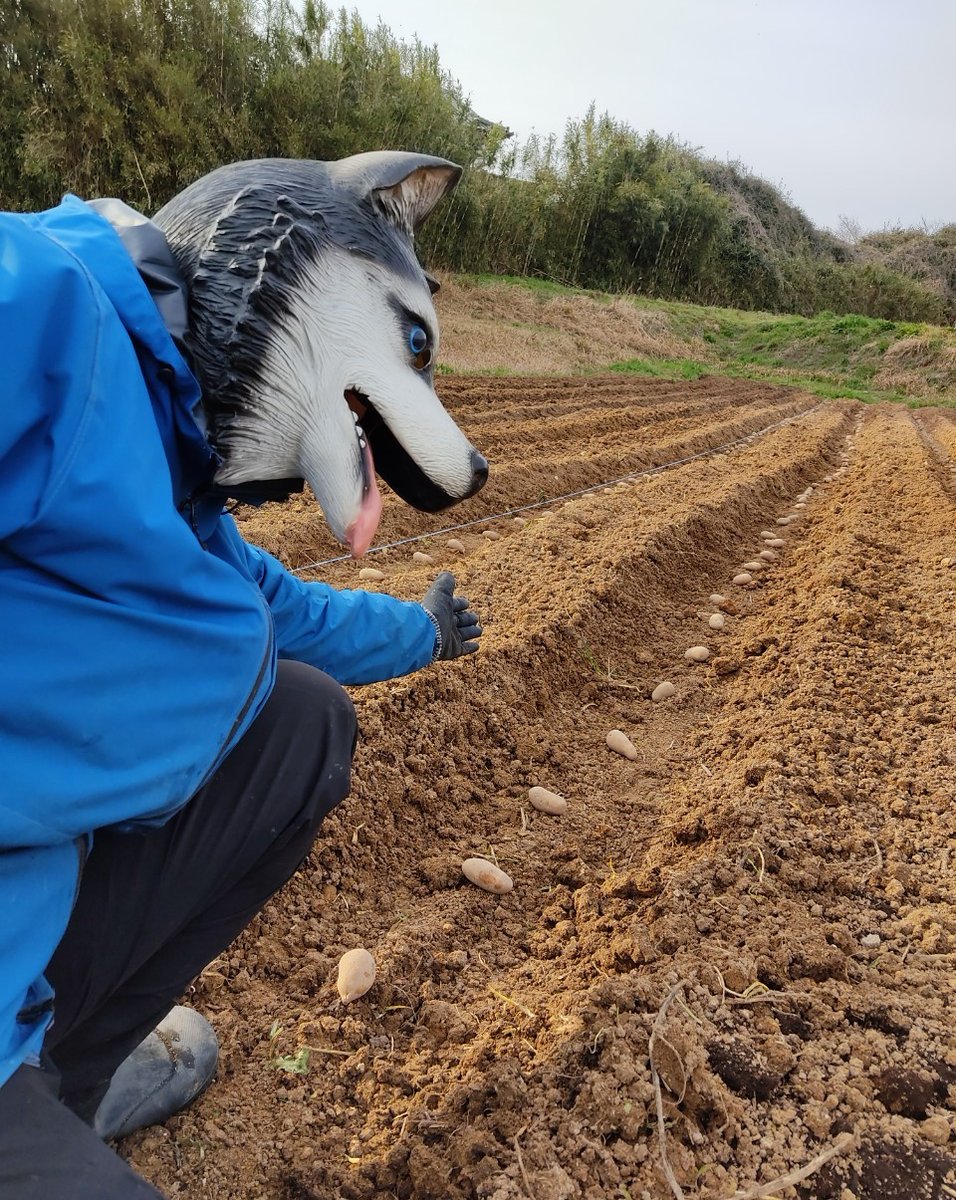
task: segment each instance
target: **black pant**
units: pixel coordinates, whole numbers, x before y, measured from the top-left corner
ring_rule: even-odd
[[[209,783],[168,824],[141,833],[97,832],[69,925],[46,973],[56,992],[55,1020],[44,1044],[61,1079],[59,1104],[54,1081],[35,1067],[22,1067],[0,1090],[0,1200],[127,1200],[158,1195],[97,1139],[88,1125],[116,1067],[163,1018],[201,969],[224,949],[303,862],[324,816],[348,793],[356,730],[354,711],[346,693],[326,675],[302,664],[282,662],[275,689],[258,718]]]

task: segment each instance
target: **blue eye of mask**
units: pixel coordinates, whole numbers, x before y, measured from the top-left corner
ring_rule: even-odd
[[[411,362],[413,367],[420,372],[428,369],[431,363],[432,355],[427,332],[421,325],[413,324],[409,332],[408,344],[412,355]]]

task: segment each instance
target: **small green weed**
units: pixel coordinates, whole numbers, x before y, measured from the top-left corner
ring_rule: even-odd
[[[297,1075],[305,1075],[309,1072],[310,1060],[310,1048],[306,1046],[299,1047],[294,1054],[277,1054],[277,1043],[283,1028],[280,1022],[277,1018],[273,1022],[269,1032],[269,1065],[275,1069]]]
[[[588,644],[582,641],[580,645],[582,656],[587,664],[596,674],[601,675],[603,672],[595,654]]]

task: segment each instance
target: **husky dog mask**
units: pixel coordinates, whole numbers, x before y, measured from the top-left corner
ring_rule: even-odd
[[[462,169],[441,159],[409,153],[373,152],[334,162],[274,159],[235,163],[210,173],[176,196],[156,216],[190,288],[189,345],[202,388],[211,439],[223,460],[215,484],[238,495],[270,492],[266,480],[307,479],[334,534],[360,556],[369,548],[377,527],[382,506],[375,471],[410,505],[432,512],[473,495],[485,482],[488,466],[443,408],[432,387],[439,332],[430,293],[437,288],[416,259],[413,242],[416,229],[459,178]]]

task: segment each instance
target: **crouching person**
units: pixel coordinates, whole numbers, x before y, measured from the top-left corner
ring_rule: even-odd
[[[236,283],[234,265],[223,259],[217,346],[187,300],[187,281],[211,286],[195,244],[215,244],[216,212],[199,197],[193,242],[180,229],[175,256],[161,229],[120,205],[105,215],[71,196],[47,214],[0,216],[0,340],[5,360],[5,397],[0,409],[0,1069],[0,1200],[122,1200],[159,1194],[113,1153],[106,1141],[167,1118],[201,1093],[214,1076],[218,1045],[207,1021],[175,1003],[204,966],[222,952],[305,859],[325,815],[348,794],[356,734],[354,709],[342,686],[392,678],[477,649],[481,627],[445,572],[420,603],[299,581],[272,556],[245,542],[223,507],[223,478],[249,501],[275,496],[307,477],[337,534],[362,554],[374,535],[380,509],[373,456],[357,418],[378,427],[384,455],[423,508],[453,502],[480,487],[487,466],[454,429],[440,455],[456,476],[429,480],[428,464],[394,448],[387,422],[350,375],[330,390],[307,369],[321,358],[359,363],[376,328],[358,321],[355,345],[299,346],[306,358],[281,381],[278,399],[269,391],[269,319],[295,324],[293,292],[282,309],[255,302],[255,292],[281,264],[263,183],[241,245],[254,256],[257,230],[266,226],[269,254]],[[400,290],[416,292],[413,336],[402,364],[421,383],[425,339],[434,338],[429,282],[407,247],[412,227],[457,177],[456,168],[414,155],[371,156],[337,176],[335,200],[388,227],[402,251]],[[301,192],[283,229],[315,221],[326,184],[319,164],[320,185]],[[236,437],[224,403],[213,413],[205,398],[226,380],[248,422]],[[335,446],[334,423],[314,435],[315,404],[333,404],[348,441]],[[338,494],[320,463],[336,453],[352,465]],[[382,311],[382,339],[398,337],[395,291]],[[262,408],[249,424],[252,396],[241,371],[255,379]],[[272,194],[275,205],[291,204],[292,184],[285,178]],[[239,200],[222,199],[235,238]],[[355,232],[339,214],[342,235],[354,252]]]

